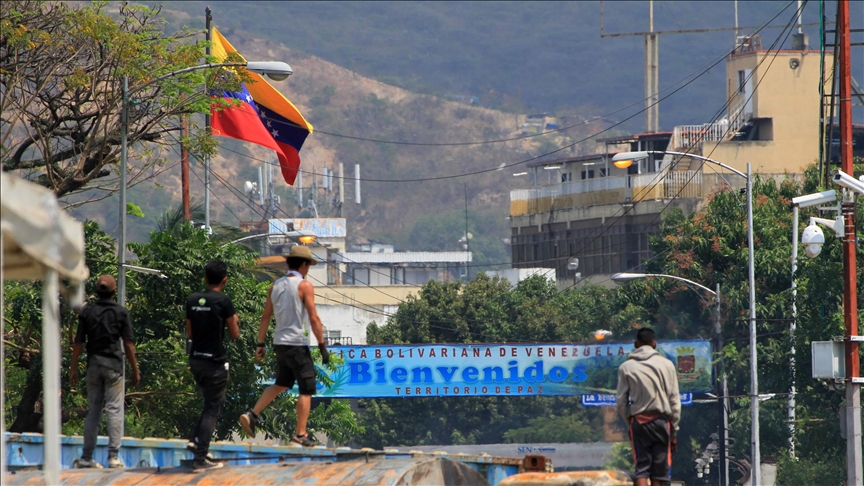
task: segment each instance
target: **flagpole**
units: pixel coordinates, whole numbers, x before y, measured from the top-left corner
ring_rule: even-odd
[[[204,165],[205,171],[204,178],[205,192],[204,196],[205,212],[205,220],[204,224],[206,232],[210,233],[210,195],[211,173],[210,154],[204,154]],[[205,53],[208,58],[208,63],[211,52],[210,43],[212,39],[212,11],[208,5],[205,9],[205,18],[206,16],[205,27],[206,31],[205,38],[207,45],[205,49]],[[205,116],[205,131],[210,134],[211,122],[209,111]],[[205,80],[205,95],[207,89]]]

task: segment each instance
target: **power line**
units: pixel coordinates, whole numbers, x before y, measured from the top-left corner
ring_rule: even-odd
[[[357,178],[346,176],[341,178],[347,180],[358,180],[368,182],[401,183],[406,182],[421,182],[453,179],[497,171],[523,164],[563,151],[611,130],[642,114],[648,108],[644,108],[612,125],[577,141],[548,152],[522,160],[507,164],[503,164],[496,167],[457,174],[421,178],[399,179],[385,179]],[[653,106],[667,99],[691,84],[709,72],[725,59],[725,54],[695,77],[658,100]],[[226,148],[220,147],[223,149],[241,156],[267,164],[278,165],[277,163],[261,159]],[[311,173],[299,168],[298,172]],[[340,176],[332,176],[338,179]]]
[[[762,77],[758,79],[757,83],[752,92],[745,102],[749,101],[754,96],[759,85],[764,78],[780,51],[779,46],[782,46],[782,44],[788,37],[792,31],[791,27],[794,25],[795,21],[800,14],[802,9],[806,6],[807,1],[805,0],[802,4],[800,8],[795,12],[790,20],[786,25],[784,30],[787,36],[783,37],[784,32],[781,32],[769,48],[768,52],[774,50],[774,55],[772,56],[767,68],[766,69],[766,73],[762,75]],[[695,172],[681,188],[678,192],[675,197],[671,199],[649,224],[652,224],[657,221],[663,213],[682,192],[686,186],[692,179],[695,175]],[[723,107],[717,112],[713,118],[711,123],[714,123],[728,106],[731,103],[732,97],[729,97]],[[765,61],[768,57],[767,55],[762,58],[756,68],[760,67]],[[757,70],[753,69],[750,74],[745,81],[746,82],[750,80]],[[624,215],[616,219],[611,225],[607,226],[607,230],[613,226],[617,221],[621,219]],[[732,129],[731,123],[724,133],[724,137]],[[775,18],[788,8],[791,4],[791,1],[783,10],[774,17]],[[712,155],[714,150],[718,147],[716,145],[712,150],[707,157],[708,159]],[[576,285],[575,282],[561,291],[566,290]],[[587,246],[591,243],[597,239],[597,237],[583,247],[584,250]],[[561,265],[557,263],[556,267],[556,274],[558,269]],[[615,256],[620,255],[621,252],[614,254],[610,258]],[[602,236],[605,232],[604,230],[598,237]],[[704,138],[706,134],[702,133],[701,137]],[[782,42],[779,42],[782,36],[783,40]],[[603,262],[604,265],[608,260],[608,259]],[[634,204],[630,209],[636,205]],[[641,234],[645,231],[638,233]]]

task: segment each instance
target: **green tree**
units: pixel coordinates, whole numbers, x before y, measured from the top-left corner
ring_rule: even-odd
[[[419,343],[531,342],[588,342],[596,329],[603,328],[621,332],[631,324],[612,319],[611,291],[600,287],[589,286],[560,294],[552,283],[538,276],[526,279],[513,288],[506,280],[481,275],[467,284],[430,282],[401,306],[385,326],[369,325],[366,340],[371,344]],[[456,398],[368,399],[360,402],[366,408],[360,419],[367,431],[357,439],[363,446],[481,443],[495,443],[519,441],[594,441],[602,439],[602,418],[598,411],[581,408],[578,397],[465,397]],[[413,417],[430,417],[419,424]]]
[[[165,231],[151,233],[149,242],[129,245],[139,258],[133,264],[162,270],[168,277],[165,281],[153,275],[129,272],[127,276],[127,304],[134,327],[142,381],[139,388],[126,388],[126,433],[131,436],[188,437],[198,417],[203,402],[188,369],[188,359],[185,353],[185,300],[188,295],[204,288],[204,265],[215,258],[228,263],[229,279],[225,292],[232,298],[240,318],[241,337],[227,345],[231,367],[227,401],[222,411],[215,435],[217,439],[226,439],[240,430],[236,418],[249,407],[263,388],[262,382],[275,374],[274,354],[262,363],[254,358],[258,325],[269,284],[254,267],[254,254],[243,246],[227,244],[186,223],[168,225]],[[6,315],[11,325],[7,337],[13,351],[6,356],[9,380],[7,410],[13,432],[39,432],[40,408],[42,380],[38,350],[41,339],[41,307],[38,284],[6,283]],[[345,401],[318,404],[311,414],[309,424],[313,432],[322,432],[335,441],[344,443],[361,430]],[[86,248],[91,275],[87,283],[88,295],[92,296],[96,278],[102,273],[116,274],[115,242],[91,221],[85,224]],[[293,433],[295,397],[286,394],[279,397],[265,413],[271,416],[261,426],[268,436],[286,439]],[[85,385],[72,389],[63,379],[63,431],[68,434],[81,434],[87,409]],[[62,325],[65,345],[71,343],[77,321],[73,311],[64,308]],[[64,369],[68,370],[69,354],[64,353]],[[339,358],[334,356],[330,368],[338,366]],[[319,374],[319,380],[329,385],[326,375]]]
[[[66,202],[73,206],[108,196],[116,190],[116,178],[111,178],[120,156],[120,119],[123,77],[128,76],[130,89],[142,86],[165,74],[199,64],[205,57],[203,40],[189,39],[197,33],[186,28],[171,34],[164,32],[166,23],[159,10],[137,5],[97,2],[85,5],[31,0],[11,0],[0,3],[0,81],[4,94],[0,101],[2,133],[0,137],[0,165],[3,171],[23,171],[31,179],[53,190],[60,197],[95,188],[97,196],[73,198]],[[159,81],[134,93],[131,102],[128,140],[129,154],[129,176],[133,185],[153,175],[153,169],[165,163],[165,156],[158,148],[167,134],[181,130],[176,119],[181,115],[210,112],[210,100],[202,88],[207,75],[210,87],[230,89],[239,80],[248,80],[243,69],[237,77],[219,69],[186,73]],[[213,153],[214,139],[193,125],[193,136],[182,141],[195,151]],[[118,11],[108,12],[114,5],[120,5]]]
[[[787,397],[794,376],[797,383],[795,444],[798,461],[780,461],[780,476],[786,468],[794,478],[809,467],[821,468],[824,457],[842,457],[845,446],[837,431],[837,419],[843,396],[810,376],[809,342],[843,334],[841,261],[842,251],[839,240],[828,233],[822,254],[816,259],[798,258],[797,330],[793,342],[798,350],[794,375],[790,371],[791,280],[789,261],[791,253],[791,197],[818,191],[816,169],[809,167],[802,182],[754,178],[754,214],[758,373],[760,393],[777,393],[775,399],[760,402],[760,437],[762,454],[783,457],[788,449]],[[646,263],[648,272],[683,276],[712,288],[719,282],[723,294],[722,327],[726,345],[722,351],[732,397],[745,397],[750,393],[747,265],[748,261],[745,195],[724,189],[716,193],[702,210],[688,216],[678,213],[669,214],[662,223],[660,235],[651,240],[653,253],[661,256]],[[621,297],[635,310],[645,315],[662,338],[711,338],[713,334],[710,313],[711,303],[693,297],[694,291],[676,282],[664,279],[634,281],[621,288]],[[678,460],[687,463],[694,460],[716,430],[717,414],[713,409],[702,414],[683,413]],[[749,459],[750,401],[746,398],[735,398],[730,418],[731,436],[737,439],[730,452],[735,456]],[[801,210],[802,221],[817,213],[815,208]],[[859,287],[863,279],[859,268]],[[681,472],[692,474],[690,467]]]

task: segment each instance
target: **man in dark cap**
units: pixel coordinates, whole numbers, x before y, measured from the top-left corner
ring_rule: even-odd
[[[79,314],[79,323],[73,347],[70,381],[74,387],[78,381],[78,363],[80,354],[86,342],[87,362],[86,376],[89,406],[84,428],[84,445],[78,468],[103,468],[102,464],[92,459],[95,448],[103,411],[106,415],[109,440],[108,447],[108,466],[112,468],[123,467],[123,461],[118,457],[124,428],[124,350],[132,369],[134,386],[138,385],[140,380],[135,351],[132,325],[126,309],[114,301],[117,286],[114,276],[101,274],[96,283],[96,292],[98,299],[84,307]]]

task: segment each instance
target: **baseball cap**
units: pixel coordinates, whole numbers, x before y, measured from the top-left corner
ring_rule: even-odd
[[[105,274],[98,277],[96,283],[96,287],[98,291],[103,293],[116,291],[117,287],[116,281],[114,277],[110,275]]]

